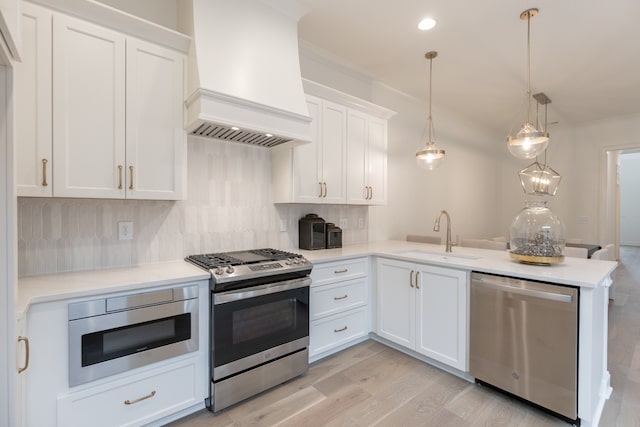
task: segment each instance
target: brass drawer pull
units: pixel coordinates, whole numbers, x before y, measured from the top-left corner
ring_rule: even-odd
[[[129,166],[130,174],[130,181],[129,190],[133,190],[134,188],[134,183],[133,185],[134,178],[133,169],[134,171],[134,166]]]
[[[341,300],[346,299],[348,295],[347,294],[343,294],[345,295],[338,297],[334,297],[334,300]]]
[[[122,165],[118,165],[118,173],[119,178],[118,189],[122,189],[123,188],[122,183],[122,173],[123,167]]]
[[[320,194],[317,196],[320,198],[324,197],[323,196],[323,189],[322,182],[318,182],[320,189]]]
[[[420,289],[419,282],[419,277],[420,273],[419,271],[417,272],[416,273],[415,285],[417,289]]]
[[[48,184],[46,178],[46,166],[48,162],[48,160],[46,159],[42,159],[42,186],[46,187]]]
[[[147,395],[137,399],[131,400],[125,400],[124,403],[126,405],[131,405],[142,401],[150,398],[156,395],[156,391],[154,390],[149,394]]]
[[[29,352],[29,342],[28,338],[22,336],[18,336],[18,342],[24,342],[25,344],[25,359],[23,367],[19,368],[17,368],[17,372],[20,373],[24,372],[28,367],[29,365],[29,361],[30,357]]]
[[[327,186],[326,182],[323,182],[323,190],[324,188],[323,196],[321,197],[326,198],[327,196]]]
[[[342,332],[347,330],[348,328],[349,327],[345,326],[342,328],[338,329],[334,329],[334,333],[337,333]]]
[[[348,269],[344,268],[346,269],[338,270],[334,271],[334,274],[342,274],[348,272]]]
[[[369,196],[369,200],[372,200],[373,196],[373,188],[371,187],[369,187],[369,192],[370,190]]]
[[[410,278],[409,283],[410,281],[410,287],[414,288],[413,280],[414,270],[411,270],[410,273]]]

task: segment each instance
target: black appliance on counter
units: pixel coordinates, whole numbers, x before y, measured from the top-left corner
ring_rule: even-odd
[[[337,226],[333,223],[327,223],[325,232],[326,236],[326,246],[325,244],[326,249],[338,248],[342,248],[342,232],[341,228]]]
[[[218,411],[306,372],[308,367],[309,323],[309,289],[312,264],[301,255],[272,249],[251,250],[188,256],[186,260],[210,272],[210,393],[205,402],[208,409],[214,412]]]
[[[325,220],[321,218],[316,214],[311,213],[307,215],[299,220],[299,249],[310,250],[324,249],[326,246],[326,225]]]

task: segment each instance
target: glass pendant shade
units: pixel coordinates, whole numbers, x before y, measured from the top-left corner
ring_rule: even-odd
[[[556,193],[562,177],[553,169],[547,165],[542,166],[538,161],[536,161],[519,172],[520,181],[526,195],[545,195],[554,196]]]
[[[426,147],[416,152],[416,161],[419,166],[427,170],[433,170],[439,166],[443,162],[445,155],[445,150],[440,149],[436,147],[435,142],[431,141],[427,143]]]
[[[432,96],[432,60],[437,56],[437,52],[433,51],[430,51],[425,54],[425,58],[429,60],[429,112],[427,120],[428,136],[428,141],[425,147],[417,151],[415,155],[416,159],[416,162],[420,167],[430,171],[438,167],[443,161],[445,157],[445,150],[440,149],[436,146],[435,141],[432,114],[431,116]]]
[[[507,140],[510,153],[517,158],[527,159],[531,159],[536,157],[543,153],[547,147],[549,139],[548,135],[543,131],[538,131],[531,123],[526,122],[515,136],[509,135]]]
[[[549,138],[546,132],[538,130],[531,122],[531,104],[532,100],[531,89],[531,54],[530,31],[530,24],[531,18],[537,15],[538,9],[532,8],[526,10],[520,14],[520,20],[527,20],[527,111],[526,120],[518,132],[514,135],[510,133],[507,139],[507,143],[508,149],[513,156],[524,159],[531,159],[536,157],[544,152],[548,144]]]

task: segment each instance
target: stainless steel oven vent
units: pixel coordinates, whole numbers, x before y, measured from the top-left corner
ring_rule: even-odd
[[[190,133],[193,135],[228,141],[232,141],[269,148],[293,141],[293,139],[280,137],[275,135],[268,134],[236,129],[226,126],[208,123],[203,123]]]

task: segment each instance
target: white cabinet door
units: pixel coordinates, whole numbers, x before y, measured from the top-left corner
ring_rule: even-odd
[[[53,24],[53,138],[54,162],[53,175],[54,197],[86,197],[123,198],[125,193],[125,38],[122,34],[73,18],[55,14]]]
[[[418,321],[416,333],[416,351],[462,371],[467,371],[467,324],[468,302],[468,272],[431,266],[417,265],[417,306],[416,317]]]
[[[346,124],[347,110],[344,106],[325,100],[323,102],[321,125],[322,157],[322,180],[324,187],[324,193],[323,202],[333,204],[342,204],[346,202]]]
[[[312,122],[311,123],[311,143],[301,145],[291,149],[293,153],[293,160],[292,165],[293,171],[292,182],[295,202],[304,203],[322,203],[322,174],[321,170],[322,166],[322,142],[321,137],[322,99],[311,96],[307,96],[307,105]],[[287,171],[274,171],[274,174],[284,173]]]
[[[127,40],[126,73],[126,197],[136,199],[173,200],[185,198],[186,146],[186,137],[183,127],[183,55],[172,50],[138,40],[130,38]]]
[[[367,170],[367,143],[368,125],[369,119],[367,115],[356,110],[349,110],[347,122],[347,199],[350,204],[367,204],[370,192],[368,187]]]
[[[368,125],[367,152],[367,184],[370,188],[370,192],[368,204],[373,205],[386,204],[387,198],[387,121],[370,116]]]
[[[378,313],[377,320],[377,335],[408,348],[414,349],[415,339],[415,289],[413,283],[414,268],[413,264],[401,261],[378,258],[377,268]]]
[[[373,205],[386,203],[386,188],[387,126],[386,121],[355,110],[349,110],[347,125],[347,154],[348,164],[347,187],[347,198],[349,204],[366,204]]]
[[[17,188],[17,196],[53,196],[52,176],[51,97],[52,93],[51,78],[51,27],[52,13],[29,3],[22,3],[22,39],[21,62],[15,62],[14,69],[16,134]]]

